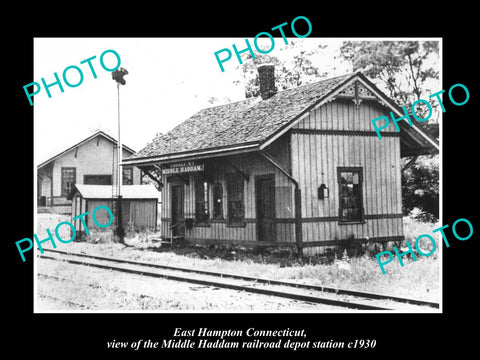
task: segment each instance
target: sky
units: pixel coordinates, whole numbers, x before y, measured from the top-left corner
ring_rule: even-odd
[[[50,87],[51,99],[43,88],[34,98],[35,164],[37,165],[87,137],[99,129],[117,138],[118,111],[117,86],[110,73],[102,68],[99,56],[106,50],[115,50],[121,58],[120,67],[127,69],[126,86],[120,86],[120,118],[122,143],[138,152],[160,132],[165,133],[203,108],[214,106],[207,101],[212,97],[222,100],[238,101],[244,99],[244,91],[241,85],[234,85],[233,80],[241,80],[241,70],[235,55],[228,61],[224,63],[225,71],[221,71],[213,53],[226,47],[231,49],[234,42],[240,50],[246,39],[240,38],[34,38],[34,81],[40,83],[43,77],[48,85],[55,81],[54,72],[58,74],[64,89],[63,94],[57,85]],[[306,48],[317,46],[319,42],[329,41],[331,46],[321,52],[317,61],[333,75],[340,75],[350,71],[347,67],[334,66],[333,56],[341,41],[316,38],[287,39],[301,41]],[[77,87],[67,87],[62,78],[64,69],[72,65],[78,66],[84,75],[83,82]],[[281,37],[275,39],[275,48],[268,54],[281,57],[287,48]],[[105,66],[113,68],[116,64],[115,56],[110,52],[104,56]],[[68,70],[67,79],[73,84],[80,82],[76,70]],[[91,61],[97,76],[95,80],[87,63],[79,63],[93,56],[97,57]]]
[[[239,50],[244,48],[245,38],[34,38],[34,81],[40,83],[43,77],[48,85],[55,81],[54,72],[58,74],[64,89],[63,94],[57,85],[50,87],[51,99],[43,88],[34,98],[34,163],[37,165],[86,138],[96,131],[101,130],[114,137],[118,138],[118,109],[117,86],[109,71],[104,70],[100,63],[100,55],[107,50],[113,50],[119,54],[122,66],[129,72],[125,77],[126,85],[120,87],[120,108],[121,142],[138,152],[152,141],[158,132],[165,133],[200,110],[212,106],[208,99],[215,97],[220,101],[216,105],[230,101],[239,101],[245,98],[243,84],[234,84],[235,80],[242,80],[242,70],[234,54],[230,60],[223,63],[225,71],[221,71],[213,53],[227,47],[233,52],[231,44],[236,44]],[[340,61],[336,56],[343,41],[353,39],[341,38],[287,38],[288,44],[281,37],[275,38],[275,46],[269,54],[283,60],[300,49],[316,49],[320,43],[328,46],[320,51],[311,59],[321,72],[327,72],[329,77],[352,72],[351,66]],[[77,87],[66,87],[62,77],[64,69],[72,65],[78,66],[84,75],[83,82]],[[118,63],[113,53],[107,53],[104,58],[106,67],[113,68]],[[74,84],[80,81],[75,70],[68,70],[67,79]],[[81,65],[81,61],[96,56],[91,62],[97,76],[95,80],[87,62]],[[260,38],[259,46],[264,49],[270,46],[269,38]],[[29,106],[27,96],[24,103]],[[295,41],[295,47],[290,44]]]

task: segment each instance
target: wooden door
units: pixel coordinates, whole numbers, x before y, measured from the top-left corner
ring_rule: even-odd
[[[172,204],[171,208],[172,210],[171,219],[171,226],[172,226],[184,220],[184,196],[183,185],[171,185],[171,192],[172,196],[171,197]],[[173,228],[172,232],[174,236],[184,236],[185,234],[184,224],[182,223]]]
[[[256,196],[257,218],[257,230],[258,240],[272,242],[276,240],[275,227],[275,194],[274,179],[272,175],[267,177],[261,177],[256,179]]]

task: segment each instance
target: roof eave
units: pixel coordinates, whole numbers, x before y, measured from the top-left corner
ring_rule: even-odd
[[[127,165],[144,166],[153,164],[168,163],[178,161],[184,161],[198,159],[231,155],[248,152],[257,151],[260,143],[259,140],[251,143],[237,144],[232,146],[219,148],[210,148],[202,150],[183,152],[166,154],[158,156],[154,156],[140,157],[125,159],[122,161],[121,165]]]
[[[99,131],[95,133],[79,142],[68,148],[55,155],[38,165],[37,164],[37,169],[39,169],[45,166],[54,161],[60,157],[76,148],[93,139],[98,136],[102,136],[106,139],[115,144],[118,144],[117,140],[102,131]],[[122,143],[122,147],[125,151],[126,150],[132,154],[136,153],[135,152],[134,150]]]

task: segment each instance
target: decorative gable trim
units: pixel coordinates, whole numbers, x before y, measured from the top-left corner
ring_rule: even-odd
[[[404,115],[400,108],[385,95],[360,72],[354,74],[342,84],[341,84],[316,103],[300,112],[297,118],[292,121],[263,142],[260,146],[261,151],[262,150],[288,131],[293,127],[306,118],[311,112],[327,103],[339,98],[352,98],[358,107],[362,99],[374,100],[378,101],[381,105],[392,111],[399,116]],[[406,126],[401,123],[399,123],[403,131],[408,131],[408,129],[412,129],[439,151],[439,145],[433,140],[416,126]]]

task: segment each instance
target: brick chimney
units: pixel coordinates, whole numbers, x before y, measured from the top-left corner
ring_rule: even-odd
[[[260,94],[263,100],[268,99],[276,93],[277,89],[275,85],[275,73],[274,75],[275,68],[274,64],[269,63],[267,64],[262,64],[257,67],[257,70],[259,74]]]

